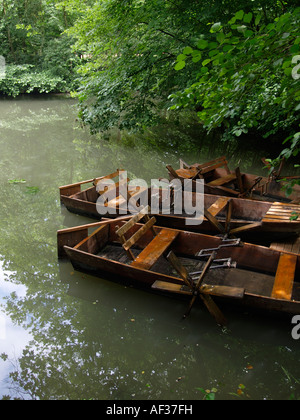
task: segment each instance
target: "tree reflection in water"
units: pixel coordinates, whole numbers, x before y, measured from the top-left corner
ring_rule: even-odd
[[[291,339],[289,322],[266,320],[253,316],[230,312],[230,330],[220,330],[204,309],[198,306],[187,321],[180,321],[187,305],[183,302],[164,298],[75,272],[69,262],[57,261],[56,232],[60,228],[82,224],[89,220],[69,213],[60,207],[58,186],[112,172],[118,168],[125,168],[131,177],[149,179],[167,175],[165,168],[166,163],[177,164],[182,143],[182,157],[188,161],[204,152],[203,162],[209,155],[211,144],[196,147],[196,142],[187,143],[186,138],[194,130],[167,126],[136,136],[125,135],[99,140],[80,128],[75,121],[76,111],[73,100],[36,98],[31,100],[0,100],[1,130],[0,182],[1,190],[0,249],[3,279],[0,284],[1,312],[7,321],[16,328],[15,342],[8,343],[0,340],[2,358],[0,364],[2,382],[0,398],[51,399],[203,399],[200,389],[217,388],[216,398],[289,398],[292,394],[299,397],[299,346]],[[250,168],[258,156],[253,153],[243,163]],[[26,184],[10,184],[8,180],[26,179]],[[237,396],[240,384],[244,384],[243,395]],[[13,346],[22,348],[18,354],[13,352]],[[220,146],[213,152],[223,154]],[[39,187],[31,191],[26,187]]]

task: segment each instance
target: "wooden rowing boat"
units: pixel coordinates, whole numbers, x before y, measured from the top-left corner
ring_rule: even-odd
[[[180,169],[175,170],[171,165],[167,165],[168,172],[171,180],[177,178],[181,180],[190,179],[194,181],[198,179],[203,179],[205,183],[205,193],[227,196],[259,199],[284,202],[289,203],[293,202],[300,203],[300,185],[294,185],[292,195],[287,196],[283,187],[288,184],[285,178],[276,176],[264,177],[260,177],[256,175],[241,173],[239,167],[234,171],[230,171],[226,157],[222,157],[203,164],[196,163],[192,165],[188,165],[182,160],[180,160]]]
[[[222,238],[168,228],[157,227],[155,218],[148,215],[147,208],[136,216],[107,220],[89,225],[81,226],[58,231],[58,253],[60,258],[68,257],[75,269],[88,272],[102,278],[107,277],[113,280],[165,294],[192,298],[187,315],[198,295],[221,325],[224,321],[221,311],[217,308],[213,299],[217,298],[224,302],[234,302],[267,311],[283,312],[291,314],[300,314],[300,256],[276,251],[269,248],[243,243],[239,240],[231,241]],[[146,217],[145,224],[139,222]],[[89,235],[89,229],[94,230]]]
[[[204,197],[196,193],[189,193],[191,196],[189,201],[190,207],[180,214],[176,214],[175,208],[170,209],[169,214],[161,212],[155,215],[159,226],[181,229],[209,234],[224,233],[234,235],[238,234],[242,239],[254,241],[258,240],[270,241],[286,239],[300,234],[300,219],[292,220],[294,214],[300,214],[300,205],[256,201],[232,197],[228,197],[205,194]],[[165,195],[162,189],[135,189],[128,195],[126,200],[123,195],[119,195],[119,184],[116,182],[116,195],[101,207],[97,202],[101,194],[94,185],[85,189],[86,185],[94,181],[88,180],[77,183],[60,187],[60,195],[61,201],[66,207],[71,212],[99,219],[103,217],[115,218],[123,214],[129,214],[129,200],[134,198],[134,202],[142,202],[151,203],[151,195],[159,195],[160,210]],[[191,212],[200,202],[201,206],[204,199],[204,218],[202,223],[195,224]],[[119,172],[107,176],[109,180],[117,177]],[[105,176],[97,179],[105,179]],[[184,197],[182,192],[182,202]]]

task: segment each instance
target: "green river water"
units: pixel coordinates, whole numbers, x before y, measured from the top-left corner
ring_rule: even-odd
[[[170,163],[176,166],[181,156],[188,161],[212,158],[227,153],[233,168],[242,159],[241,169],[250,172],[265,173],[259,159],[266,151],[260,153],[230,148],[225,151],[225,145],[184,146],[187,136],[198,136],[196,127],[164,127],[143,135],[99,139],[90,135],[76,120],[76,102],[70,98],[54,97],[26,97],[16,100],[0,99],[0,399],[15,398],[27,399],[168,400],[200,400],[205,396],[201,390],[215,390],[215,399],[300,399],[300,341],[293,340],[291,319],[268,318],[242,310],[224,309],[230,322],[228,328],[220,329],[204,308],[199,304],[194,307],[190,317],[182,322],[187,303],[151,294],[74,271],[70,262],[57,260],[56,233],[58,229],[84,224],[90,220],[67,212],[60,204],[58,186],[114,172],[118,168],[127,169],[130,178],[148,179],[167,176],[165,165]],[[12,180],[25,181],[12,184]]]

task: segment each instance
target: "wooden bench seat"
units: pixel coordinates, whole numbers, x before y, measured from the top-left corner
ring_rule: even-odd
[[[188,169],[180,169],[176,170],[176,175],[177,173],[178,177],[186,179],[191,179],[195,177],[196,177],[199,172],[200,171],[196,169],[198,168],[192,168]]]
[[[196,167],[199,170],[201,170],[201,174],[204,175],[217,169],[222,167],[226,170],[227,174],[230,174],[230,171],[228,167],[228,163],[226,158],[227,157],[223,156],[222,157],[215,159],[209,162],[207,162],[203,164],[196,164],[192,165],[192,167]]]
[[[140,269],[149,270],[166,251],[176,238],[180,232],[166,229],[162,229],[159,233],[149,244],[138,256],[131,264],[131,266]]]
[[[297,256],[290,254],[281,254],[277,270],[276,275],[275,281],[272,293],[272,298],[276,299],[291,300],[293,291],[297,261]]]
[[[188,169],[183,168],[176,170],[170,165],[168,165],[166,166],[171,176],[175,179],[179,178],[180,179],[192,179],[196,178],[199,173],[199,169],[195,168],[197,167],[186,168]]]
[[[230,174],[224,177],[221,177],[213,181],[208,183],[207,185],[212,186],[221,186],[229,183],[237,179],[237,178],[236,174]]]
[[[281,221],[288,221],[293,222],[293,214],[294,215],[300,213],[300,206],[298,205],[289,204],[281,203],[273,203],[272,205],[266,214],[264,220],[263,219],[264,222]],[[294,222],[298,223],[298,220],[294,221]]]

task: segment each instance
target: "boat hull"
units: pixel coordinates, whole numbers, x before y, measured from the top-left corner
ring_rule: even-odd
[[[300,234],[300,221],[280,220],[273,220],[263,221],[263,218],[255,220],[257,208],[263,204],[241,199],[232,199],[241,204],[238,206],[242,207],[243,205],[252,207],[253,220],[235,219],[230,222],[230,229],[238,229],[244,226],[260,221],[262,222],[260,226],[257,226],[252,230],[237,233],[243,240],[254,241],[260,241],[271,242],[275,240],[281,240],[296,237]],[[212,234],[220,233],[214,225],[204,218],[202,222],[198,224],[193,224],[193,218],[186,217],[178,215],[166,214],[154,214],[158,226],[166,227],[200,233]],[[104,217],[113,218],[121,217],[120,211],[113,209],[107,209],[107,213],[104,216],[99,214],[96,203],[80,199],[73,196],[69,197],[65,196],[61,196],[61,203],[72,213],[100,220]],[[225,226],[226,217],[225,212],[219,220]],[[264,204],[268,206],[268,202]]]
[[[278,272],[278,267],[283,254],[268,248],[245,243],[240,246],[229,248],[219,248],[216,255],[220,259],[230,257],[237,263],[237,269],[222,269],[212,270],[205,282],[212,290],[214,286],[223,286],[235,288],[244,288],[245,292],[242,299],[234,299],[235,303],[244,306],[263,309],[267,312],[282,312],[290,314],[300,314],[300,256],[294,256],[295,266],[295,280],[293,286],[293,293],[291,299],[272,298],[272,293]],[[184,286],[183,280],[175,274],[165,272],[155,266],[150,270],[145,270],[132,266],[129,261],[121,262],[126,258],[126,254],[118,242],[115,230],[124,223],[116,220],[104,226],[95,234],[87,237],[87,228],[83,226],[58,232],[60,254],[68,257],[76,270],[87,272],[101,278],[107,278],[116,282],[153,291],[152,287],[157,281],[167,284]],[[200,262],[197,256],[199,249],[218,248],[222,243],[222,239],[205,235],[180,230],[172,247],[173,252],[182,258]],[[115,260],[106,255],[106,248],[108,244],[118,249],[122,258]],[[143,250],[151,241],[150,234],[138,241],[138,247]],[[231,304],[232,296],[221,295],[218,299]],[[191,291],[181,291],[180,296],[191,297]],[[138,231],[142,225],[135,225],[133,232]],[[157,234],[163,228],[155,227]]]

